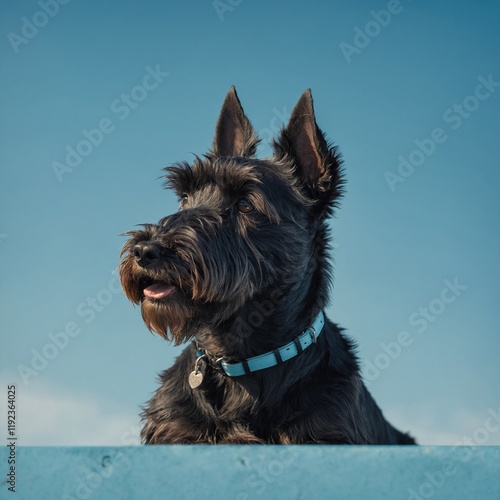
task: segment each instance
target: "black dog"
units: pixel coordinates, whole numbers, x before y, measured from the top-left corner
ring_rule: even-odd
[[[212,151],[192,164],[183,163],[167,168],[166,185],[176,191],[181,205],[179,212],[127,235],[132,238],[123,247],[120,274],[125,293],[132,302],[141,304],[142,316],[149,329],[177,343],[193,340],[172,366],[161,375],[161,385],[143,413],[145,421],[141,439],[146,443],[251,443],[414,444],[414,439],[390,426],[362,382],[353,345],[338,326],[323,316],[331,283],[327,221],[342,194],[341,159],[335,147],[330,147],[316,123],[310,90],[303,93],[275,144],[273,157],[261,160],[255,158],[258,140],[233,87],[225,99],[218,121]]]

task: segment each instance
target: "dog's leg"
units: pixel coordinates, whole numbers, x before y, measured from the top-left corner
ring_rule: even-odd
[[[254,435],[250,432],[242,429],[233,429],[217,443],[222,444],[265,444],[265,442]]]

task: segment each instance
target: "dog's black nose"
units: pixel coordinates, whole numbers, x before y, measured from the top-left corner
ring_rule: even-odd
[[[161,250],[158,246],[153,243],[147,242],[140,242],[133,247],[134,256],[138,264],[142,267],[146,267],[154,262],[159,259],[161,254]]]

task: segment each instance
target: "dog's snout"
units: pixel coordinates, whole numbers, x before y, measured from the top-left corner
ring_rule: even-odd
[[[138,264],[142,267],[146,267],[150,265],[159,259],[161,255],[161,250],[156,244],[149,242],[140,242],[133,247],[133,253],[136,260]]]

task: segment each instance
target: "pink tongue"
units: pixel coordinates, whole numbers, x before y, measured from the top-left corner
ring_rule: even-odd
[[[169,286],[161,284],[154,284],[144,289],[143,292],[146,297],[156,299],[160,299],[166,297],[174,291],[175,287],[173,286]]]

